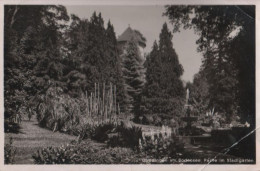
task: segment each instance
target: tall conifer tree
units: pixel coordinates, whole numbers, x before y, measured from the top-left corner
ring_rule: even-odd
[[[72,16],[73,20],[70,30],[68,32],[68,46],[71,53],[68,58],[68,62],[70,66],[73,66],[66,76],[69,86],[73,88],[71,90],[79,88],[84,91],[93,92],[94,87],[94,83],[99,83],[99,85],[103,85],[105,83],[108,87],[109,83],[116,85],[117,95],[117,100],[120,105],[121,111],[124,111],[125,99],[125,93],[123,83],[122,73],[121,66],[121,62],[117,46],[117,42],[116,37],[113,26],[109,20],[108,24],[106,29],[104,26],[104,22],[101,14],[97,14],[94,12],[90,20],[82,20],[75,16]]]
[[[171,97],[181,97],[185,94],[182,82],[179,77],[183,74],[183,69],[181,64],[179,62],[178,57],[174,49],[173,50],[172,37],[173,37],[171,33],[168,29],[166,22],[163,26],[160,36],[159,46],[159,50],[160,56],[162,63],[162,68],[161,81],[160,85],[163,90],[165,91],[165,95]]]
[[[124,82],[122,68],[121,63],[122,65],[121,57],[120,59],[116,36],[114,30],[114,28],[110,21],[110,19],[107,25],[106,34],[107,45],[106,43],[106,58],[108,58],[108,69],[110,70],[106,71],[110,74],[109,77],[111,82],[115,85],[116,85],[117,91],[117,100],[120,104],[121,111],[123,111],[123,113],[126,109],[126,91],[124,88]]]
[[[167,29],[167,24],[165,23],[160,34],[159,47],[155,41],[152,51],[148,57],[146,63],[147,68],[146,75],[146,82],[145,86],[143,90],[142,97],[141,110],[138,116],[142,115],[140,114],[156,115],[166,119],[173,118],[171,117],[177,118],[182,113],[183,105],[183,98],[185,93],[183,85],[180,77],[183,73],[183,69],[181,64],[179,62],[178,57],[173,47],[172,41],[172,36],[171,32]]]
[[[143,85],[143,81],[142,76],[140,71],[142,70],[142,65],[139,61],[139,53],[138,49],[137,44],[132,38],[128,43],[127,45],[126,52],[123,56],[123,75],[125,82],[125,87],[127,94],[127,96],[128,110],[135,113],[140,103],[140,94],[142,90]]]

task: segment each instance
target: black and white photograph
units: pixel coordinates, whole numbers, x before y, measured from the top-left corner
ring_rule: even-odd
[[[256,5],[252,4],[194,4],[176,5],[167,0],[168,4],[120,5],[67,4],[3,4],[3,92],[4,112],[3,123],[4,165],[55,165],[59,164],[82,165],[159,165],[187,165],[191,164],[204,165],[256,165],[256,127]]]

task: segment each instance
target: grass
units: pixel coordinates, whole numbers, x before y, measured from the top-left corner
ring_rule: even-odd
[[[50,130],[39,127],[37,122],[34,117],[31,121],[22,121],[21,125],[21,129],[19,133],[5,133],[5,144],[9,142],[10,137],[13,137],[13,145],[16,149],[16,153],[15,160],[14,164],[34,164],[34,160],[32,159],[32,155],[39,149],[40,149],[52,146],[53,147],[59,147],[72,141],[77,139],[77,137],[71,135],[65,134],[58,132],[54,132]],[[218,154],[218,152],[214,152],[201,147],[200,148],[189,145],[185,145],[185,150],[186,152],[183,157],[194,158],[213,158],[217,155],[219,155],[219,158],[238,158],[236,157],[222,154]],[[102,143],[98,143],[89,139],[83,140],[92,149],[97,149],[101,153],[108,154],[111,150],[107,149],[106,144]],[[155,129],[156,130],[160,128],[156,127],[150,127],[139,125],[137,126],[142,126],[143,130],[147,131],[151,129]],[[203,160],[200,162],[205,163]],[[126,154],[123,158],[127,156]],[[138,157],[135,154],[134,156]],[[91,160],[91,162],[95,162]]]
[[[78,140],[76,136],[74,136],[58,132],[54,132],[50,130],[43,128],[39,127],[38,123],[35,116],[33,116],[31,120],[32,121],[24,120],[23,120],[21,124],[21,128],[19,133],[5,133],[5,144],[9,142],[10,137],[14,138],[13,139],[13,146],[17,149],[15,159],[15,164],[34,164],[34,162],[32,158],[32,155],[39,149],[40,149],[51,146],[54,147],[60,147],[61,145],[69,143],[74,140]],[[83,140],[85,141],[90,145],[94,147],[100,148],[100,147],[104,148],[105,144],[103,143],[98,143],[94,141],[87,139],[88,140]],[[149,130],[147,126],[143,126],[145,130]]]
[[[41,148],[50,146],[57,147],[61,146],[62,144],[66,144],[71,142],[72,141],[77,139],[77,137],[65,134],[58,132],[53,132],[50,130],[45,129],[39,127],[35,118],[34,118],[30,121],[24,120],[21,124],[21,128],[20,132],[16,134],[14,133],[6,133],[5,136],[5,144],[9,142],[9,138],[13,136],[13,146],[16,147],[17,151],[15,159],[15,164],[33,164],[33,160],[32,157],[33,153],[37,151],[37,149],[41,149]]]

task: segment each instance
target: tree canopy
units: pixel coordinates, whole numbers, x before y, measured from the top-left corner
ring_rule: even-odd
[[[118,51],[116,38],[113,26],[109,21],[105,29],[103,19],[101,15],[94,12],[90,20],[81,19],[74,15],[71,16],[71,22],[68,26],[67,22],[70,18],[67,14],[66,8],[62,6],[44,6],[5,6],[5,23],[4,68],[5,76],[4,84],[5,88],[4,92],[5,98],[5,118],[6,120],[18,114],[22,108],[37,108],[37,96],[45,93],[51,86],[60,87],[64,93],[68,94],[72,97],[77,97],[84,92],[92,92],[96,83],[107,85],[110,83],[114,84],[117,90],[117,99],[123,110],[125,95],[121,66],[121,62]]]
[[[143,66],[141,62],[139,61],[140,57],[139,58],[140,53],[137,45],[138,43],[133,39],[132,39],[127,43],[125,52],[122,56],[123,63],[122,64],[123,75],[125,83],[125,87],[127,94],[128,110],[131,112],[136,113],[140,102],[140,94],[142,90],[144,82],[143,79],[142,70],[143,72]]]
[[[210,104],[211,107],[216,107],[216,110],[220,112],[224,112],[229,122],[233,116],[239,114],[243,120],[249,121],[254,125],[255,107],[255,11],[254,6],[166,6],[166,12],[164,13],[170,20],[174,26],[174,32],[180,31],[181,26],[185,29],[193,29],[199,35],[199,39],[197,41],[198,51],[203,52],[204,57],[201,69],[205,74],[209,84]]]
[[[61,58],[59,50],[61,46],[60,42],[61,38],[61,30],[65,27],[64,23],[69,20],[65,7],[61,6],[26,6],[8,5],[5,6],[4,25],[4,70],[5,78],[4,76],[5,115],[5,119],[11,118],[13,116],[19,114],[19,110],[27,104],[32,96],[43,91],[48,86],[47,82],[52,79],[59,81],[62,74],[63,66],[60,62]]]
[[[180,77],[183,73],[183,69],[181,64],[179,62],[177,54],[173,48],[172,39],[172,35],[168,28],[166,22],[162,29],[160,34],[159,45],[155,42],[152,49],[151,53],[148,55],[146,63],[146,82],[142,94],[141,113],[139,114],[157,115],[163,118],[178,118],[182,113],[183,105],[183,101],[185,93],[182,81],[181,81]]]

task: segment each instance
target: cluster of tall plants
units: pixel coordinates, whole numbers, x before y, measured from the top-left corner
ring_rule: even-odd
[[[44,95],[37,96],[38,103],[35,109],[37,112],[37,118],[40,126],[46,127],[55,131],[62,131],[75,134],[83,137],[89,135],[83,135],[88,133],[84,131],[95,131],[95,128],[101,125],[108,124],[108,123],[116,125],[119,121],[120,109],[119,105],[116,101],[116,87],[111,84],[107,87],[104,83],[101,87],[99,84],[95,84],[94,92],[86,93],[82,93],[79,98],[74,98],[69,95],[64,93],[63,89],[54,85],[49,88]]]

